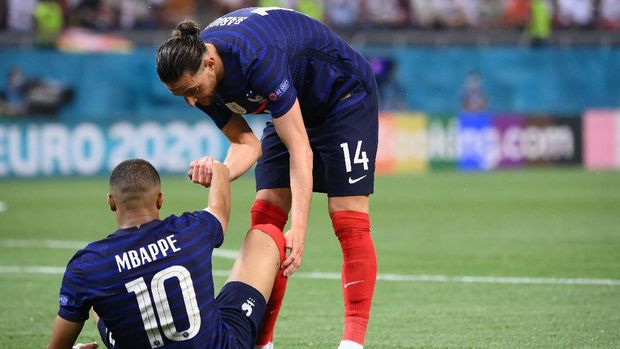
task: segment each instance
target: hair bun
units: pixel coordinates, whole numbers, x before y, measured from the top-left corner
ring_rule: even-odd
[[[185,20],[177,25],[177,26],[173,33],[173,36],[179,37],[188,36],[196,36],[200,33],[200,29],[196,23],[191,20]]]

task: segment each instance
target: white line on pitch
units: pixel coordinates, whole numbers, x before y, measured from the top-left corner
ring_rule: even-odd
[[[502,284],[521,284],[544,285],[579,285],[602,286],[620,286],[620,280],[612,279],[570,278],[546,278],[524,277],[505,277],[483,276],[456,276],[434,275],[417,275],[395,274],[379,274],[376,280],[390,282],[430,282],[453,283],[479,283]],[[30,266],[0,266],[0,273],[24,273],[47,274],[64,274],[64,267]],[[292,278],[327,280],[340,280],[340,273],[304,272],[298,272]],[[229,271],[221,270],[213,270],[213,275],[225,277],[229,275]]]
[[[543,285],[547,284],[552,285],[591,285],[620,286],[620,280],[612,279],[573,278],[551,278],[529,277],[509,277],[487,276],[457,276],[435,275],[418,275],[396,274],[378,274],[377,280],[393,282],[433,282],[456,283],[484,283],[507,284],[534,284]],[[311,273],[304,273],[304,278],[315,279],[329,279],[340,280],[341,277],[339,273],[331,273],[313,272]]]
[[[86,246],[89,242],[75,241],[53,240],[24,240],[8,239],[0,240],[0,247],[15,248],[40,248],[63,249],[78,250]]]
[[[0,248],[37,248],[60,249],[72,250],[76,251],[85,247],[89,243],[84,241],[49,240],[29,240],[7,239],[0,239]],[[230,259],[236,259],[239,251],[222,249],[214,249],[213,256]]]

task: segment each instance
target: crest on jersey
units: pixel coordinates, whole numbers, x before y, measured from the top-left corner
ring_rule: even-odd
[[[240,105],[235,102],[231,102],[225,104],[228,108],[230,110],[235,113],[242,114],[247,114],[247,110]]]
[[[250,317],[253,311],[254,306],[256,301],[252,298],[249,298],[242,304],[241,308],[245,313],[246,317]]]
[[[251,90],[247,93],[246,94],[247,100],[253,103],[261,103],[265,101],[265,99],[263,96],[256,94]]]

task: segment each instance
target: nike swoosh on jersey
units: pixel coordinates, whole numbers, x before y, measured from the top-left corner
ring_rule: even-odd
[[[353,184],[356,183],[366,177],[368,175],[365,175],[358,178],[354,179],[353,180],[350,176],[348,180],[349,182],[349,184]]]

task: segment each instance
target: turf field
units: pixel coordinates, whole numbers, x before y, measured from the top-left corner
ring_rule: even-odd
[[[489,174],[461,174],[446,172],[415,176],[379,177],[371,203],[373,230],[379,261],[379,277],[366,348],[620,348],[620,172],[587,172],[577,169],[520,171]],[[81,242],[100,238],[114,230],[114,218],[106,205],[107,181],[103,179],[74,179],[57,180],[3,180],[0,184],[0,199],[8,204],[8,210],[0,216],[0,348],[41,348],[45,346],[57,308],[57,297],[62,269]],[[291,280],[276,332],[276,346],[281,349],[336,348],[340,337],[342,317],[339,279],[340,251],[327,216],[325,197],[317,195],[314,200],[302,267]],[[233,184],[233,210],[229,232],[223,250],[237,250],[248,224],[253,192],[253,180],[243,178]],[[179,177],[164,178],[165,201],[162,215],[205,207],[206,191]],[[94,325],[88,322],[79,341],[99,340]],[[230,269],[233,261],[225,256],[214,257],[215,269],[223,271]],[[225,278],[218,275],[215,287],[220,287]]]

